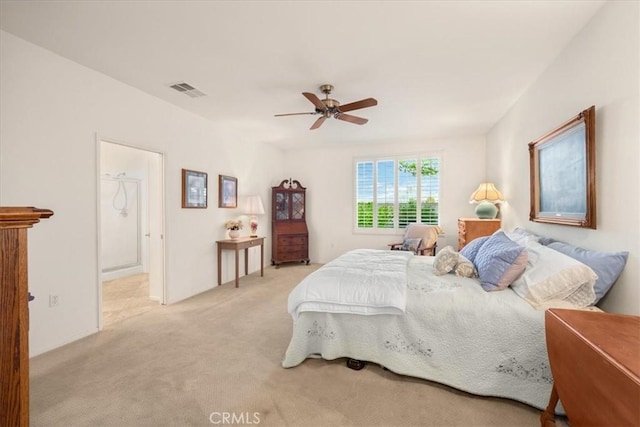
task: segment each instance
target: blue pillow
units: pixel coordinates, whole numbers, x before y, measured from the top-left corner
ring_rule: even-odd
[[[480,237],[473,240],[461,249],[459,253],[473,263],[477,254],[481,247],[491,236],[483,236],[485,237]]]
[[[595,304],[606,294],[613,285],[621,273],[626,264],[629,253],[625,251],[610,253],[602,252],[580,248],[560,241],[552,241],[547,246],[589,266],[598,276],[594,288],[596,296]]]
[[[422,242],[422,238],[405,238],[403,241],[402,250],[405,251],[410,251],[417,254],[419,248]]]
[[[500,290],[506,288],[523,271],[526,266],[526,258],[519,256],[524,252],[525,248],[507,237],[503,231],[498,231],[488,238],[476,255],[474,263],[477,269],[482,288],[486,291]],[[510,276],[509,284],[502,280],[503,276]],[[514,272],[515,266],[519,270]]]
[[[558,242],[554,238],[543,236],[542,235],[538,241],[541,244],[545,246],[547,246],[554,242]]]

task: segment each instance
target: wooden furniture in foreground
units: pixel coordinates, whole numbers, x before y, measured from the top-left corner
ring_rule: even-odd
[[[248,275],[248,249],[251,247],[260,246],[260,257],[261,265],[260,269],[261,277],[265,276],[264,275],[264,237],[242,237],[244,238],[233,239],[229,239],[217,241],[218,282],[218,285],[221,285],[222,272],[221,271],[222,251],[225,249],[235,250],[235,288],[239,287],[239,251],[244,248],[245,256],[245,275]]]
[[[27,230],[44,218],[48,218],[54,214],[51,210],[29,207],[0,207],[0,426],[29,426],[29,366],[28,333],[29,325],[28,302],[33,298],[28,291],[27,264]]]
[[[272,258],[271,262],[277,269],[282,262],[305,262],[309,265],[308,236],[305,211],[306,199],[306,189],[296,180],[289,179],[281,182],[279,186],[272,188]]]
[[[550,309],[545,312],[545,324],[547,347],[554,384],[549,404],[540,417],[542,427],[555,426],[554,411],[559,397],[572,427],[587,426],[640,426],[640,317],[600,312],[562,309]]]
[[[488,236],[500,229],[501,225],[501,219],[490,219],[468,218],[458,218],[458,252],[471,241],[479,237]]]

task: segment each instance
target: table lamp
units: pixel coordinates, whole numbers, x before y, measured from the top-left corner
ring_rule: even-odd
[[[251,232],[250,237],[257,237],[258,222],[256,215],[260,215],[265,213],[261,198],[255,194],[251,196],[247,196],[245,203],[245,214],[251,215],[250,224]]]
[[[469,203],[477,203],[478,205],[475,210],[476,216],[481,219],[492,219],[496,217],[498,210],[496,204],[504,201],[502,193],[498,191],[494,184],[489,182],[485,182],[480,184],[478,188],[474,191],[470,197]]]

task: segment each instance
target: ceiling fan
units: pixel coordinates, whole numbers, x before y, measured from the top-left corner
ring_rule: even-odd
[[[319,128],[327,118],[333,117],[337,119],[360,125],[366,124],[369,120],[348,114],[344,112],[375,106],[377,105],[377,100],[373,98],[368,98],[358,101],[342,105],[337,101],[328,97],[334,88],[331,84],[325,84],[320,87],[321,92],[325,93],[325,99],[319,99],[315,94],[307,92],[302,93],[315,107],[315,111],[302,113],[275,114],[276,117],[296,115],[314,115],[321,114],[322,116],[316,120],[310,128],[312,130]]]

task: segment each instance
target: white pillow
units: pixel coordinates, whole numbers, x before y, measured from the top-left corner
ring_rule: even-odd
[[[454,250],[452,246],[446,246],[437,253],[435,257],[433,262],[434,272],[435,275],[443,275],[448,273],[452,271],[455,267],[458,262],[458,253]]]
[[[527,242],[532,241],[539,242],[540,236],[539,236],[524,229],[517,227],[512,231],[505,231],[503,230],[505,234],[508,238],[522,246],[526,246]]]
[[[529,255],[526,269],[522,275],[511,284],[511,288],[521,297],[538,309],[544,309],[555,306],[583,308],[594,303],[596,297],[594,287],[597,276],[590,267],[572,258],[529,239],[525,246]]]
[[[462,255],[458,254],[458,260],[456,265],[454,269],[455,275],[461,277],[474,278],[478,278],[478,273],[473,263]]]

